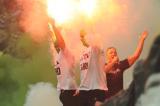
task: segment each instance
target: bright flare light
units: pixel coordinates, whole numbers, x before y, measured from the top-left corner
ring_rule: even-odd
[[[96,5],[97,1],[95,0],[80,0],[80,10],[86,14],[86,15],[90,17],[93,13],[95,8],[96,8]]]
[[[56,22],[56,23],[61,24],[69,20],[74,16],[76,8],[75,10],[75,8],[76,6],[74,1],[72,0],[47,0],[48,10],[47,10],[50,17],[54,18]]]

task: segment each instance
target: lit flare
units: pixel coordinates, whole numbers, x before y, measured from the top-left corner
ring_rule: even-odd
[[[97,1],[95,0],[80,0],[80,2],[79,6],[80,4],[79,8],[82,13],[85,13],[85,15],[88,15],[86,16],[91,17],[96,7]]]
[[[47,0],[47,4],[48,8],[47,7],[48,15],[53,18],[54,18],[57,24],[62,24],[66,22],[67,21],[68,21],[73,18],[74,14],[75,14],[76,6],[74,1],[72,0]]]

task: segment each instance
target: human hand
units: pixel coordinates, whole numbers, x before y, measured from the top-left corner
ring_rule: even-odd
[[[148,35],[148,31],[144,31],[143,33],[142,31],[141,37],[142,39],[146,39]]]
[[[114,64],[119,62],[119,60],[118,56],[114,56],[112,61]]]
[[[77,89],[73,95],[74,96],[78,95],[79,94],[79,90]]]

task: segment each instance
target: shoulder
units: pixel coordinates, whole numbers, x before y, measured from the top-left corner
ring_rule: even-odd
[[[130,67],[128,59],[125,59],[119,62],[119,68],[123,70],[124,70]]]
[[[129,65],[129,62],[127,58],[122,60],[121,59],[120,64],[127,64],[128,63]]]

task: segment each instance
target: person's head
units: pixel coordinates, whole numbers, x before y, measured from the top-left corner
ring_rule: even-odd
[[[82,43],[85,47],[88,47],[89,45],[85,38],[86,34],[87,34],[85,30],[81,29],[83,30],[80,30],[80,39]]]
[[[111,62],[114,58],[114,57],[118,57],[117,53],[116,48],[112,47],[109,47],[106,51],[106,58],[107,62]]]
[[[89,33],[89,34],[84,30],[82,29],[80,32],[80,38],[83,45],[83,46],[87,47],[92,46],[96,46],[100,48],[102,48],[102,40],[101,35],[100,35],[96,33]]]

